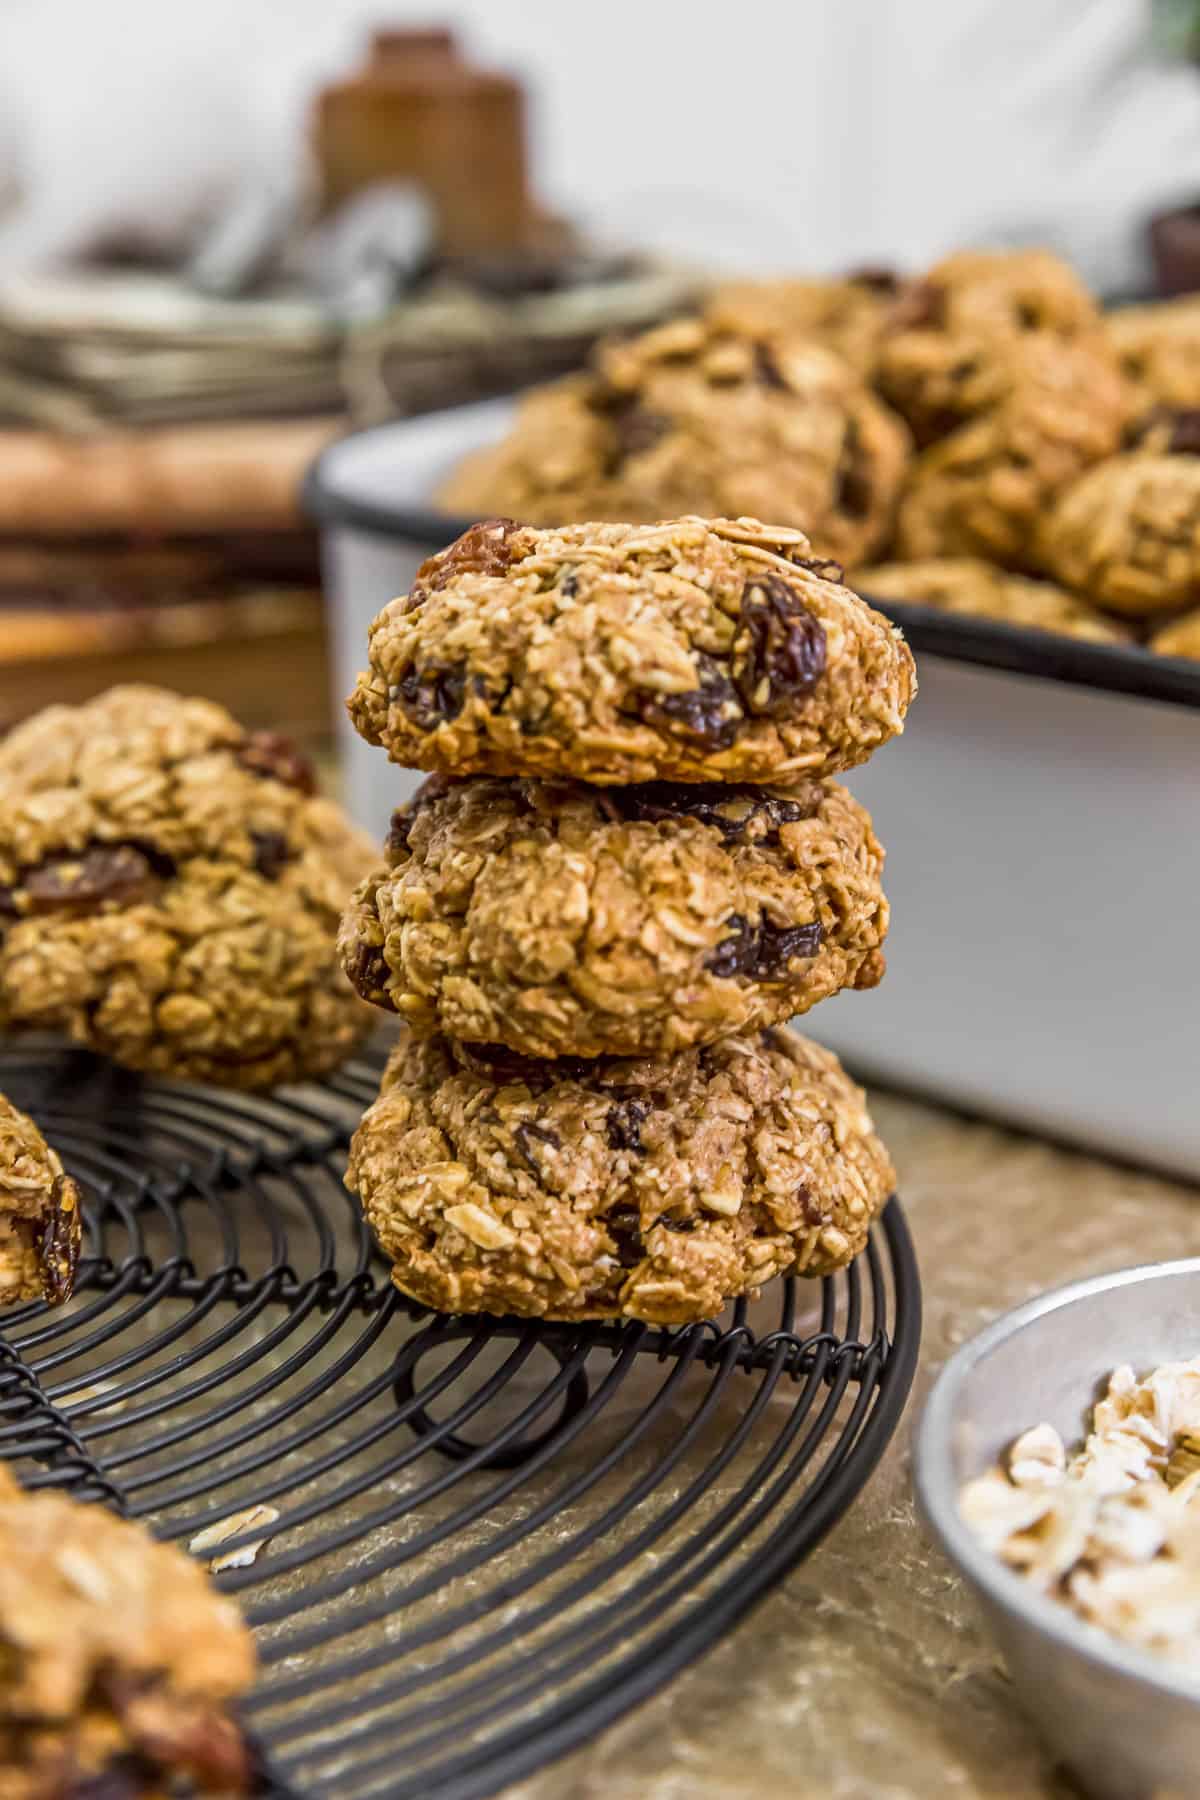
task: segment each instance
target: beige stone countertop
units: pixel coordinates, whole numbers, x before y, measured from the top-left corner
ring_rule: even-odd
[[[1076,1792],[1042,1751],[1017,1706],[1000,1662],[959,1582],[925,1541],[914,1515],[909,1471],[912,1423],[934,1374],[953,1349],[997,1315],[1051,1285],[1139,1262],[1200,1253],[1200,1190],[1074,1153],[895,1095],[875,1093],[873,1113],[895,1156],[922,1275],[926,1321],[920,1368],[906,1418],[865,1492],[821,1546],[741,1626],[669,1687],[589,1745],[508,1791],[509,1800],[862,1800],[934,1800],[940,1796],[1068,1797]]]

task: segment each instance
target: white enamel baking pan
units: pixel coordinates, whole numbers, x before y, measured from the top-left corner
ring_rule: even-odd
[[[904,735],[851,777],[888,848],[887,886],[893,910],[888,976],[879,990],[828,1001],[808,1023],[864,1077],[917,1090],[997,1118],[1200,1180],[1200,665],[888,603],[917,653],[921,690]],[[359,433],[326,450],[310,475],[307,501],[322,523],[339,695],[347,694],[364,659],[367,626],[385,601],[406,589],[418,563],[468,523],[438,514],[428,496],[462,453],[502,434],[512,415],[509,401],[443,411]],[[343,740],[351,809],[380,838],[393,808],[418,782],[359,740],[346,723]]]

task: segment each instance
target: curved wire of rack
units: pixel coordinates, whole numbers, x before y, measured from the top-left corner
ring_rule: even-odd
[[[397,1294],[341,1182],[349,1133],[378,1088],[379,1060],[356,1061],[327,1084],[253,1098],[131,1079],[82,1053],[38,1044],[0,1055],[0,1089],[33,1113],[85,1190],[88,1232],[76,1297],[65,1309],[11,1308],[0,1336],[0,1450],[31,1487],[54,1485],[109,1503],[203,1556],[256,1630],[263,1670],[246,1712],[263,1752],[265,1790],[281,1795],[467,1800],[490,1794],[570,1747],[651,1693],[728,1629],[816,1542],[856,1496],[895,1428],[911,1385],[921,1324],[919,1279],[900,1204],[893,1199],[856,1265],[823,1283],[776,1282],[753,1308],[741,1302],[721,1320],[674,1330],[629,1322],[560,1324],[433,1315]]]

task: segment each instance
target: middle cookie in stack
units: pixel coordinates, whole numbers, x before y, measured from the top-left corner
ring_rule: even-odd
[[[707,1316],[779,1272],[827,1273],[856,1255],[893,1179],[859,1092],[829,1054],[772,1025],[846,987],[872,987],[883,973],[882,853],[866,813],[828,774],[860,762],[900,728],[914,687],[912,660],[896,629],[848,591],[798,532],[695,518],[652,527],[582,526],[547,532],[496,522],[477,527],[422,568],[411,593],[384,610],[371,632],[371,666],[350,702],[358,728],[398,759],[439,772],[395,818],[384,868],[361,886],[342,927],[342,961],[361,994],[407,1021],[379,1098],[355,1136],[349,1178],[405,1292],[437,1307],[579,1318],[620,1314],[672,1322]]]

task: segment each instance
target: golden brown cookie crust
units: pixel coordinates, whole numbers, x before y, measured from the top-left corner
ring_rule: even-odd
[[[619,1316],[674,1324],[714,1316],[735,1296],[752,1295],[777,1274],[826,1275],[860,1252],[895,1177],[858,1090],[829,1051],[778,1027],[667,1059],[540,1063],[405,1033],[389,1064],[381,1094],[355,1134],[347,1177],[403,1291],[434,1309],[570,1319]]]
[[[852,368],[821,344],[784,331],[731,329],[711,319],[685,318],[597,350],[591,372],[533,394],[523,404],[510,438],[469,458],[439,491],[440,503],[461,516],[503,515],[544,526],[591,520],[645,523],[687,515],[764,518],[803,528],[821,555],[859,561],[878,548],[889,532],[908,455],[908,433]]]
[[[1111,363],[1102,339],[1100,309],[1072,269],[1049,251],[1032,249],[1015,251],[962,251],[944,259],[901,293],[892,310],[879,345],[877,379],[882,393],[911,426],[919,446],[927,446],[999,402],[1012,389],[1012,348],[1033,337],[1052,342],[1089,341]]]
[[[337,922],[350,891],[375,860],[369,846],[332,804],[312,796],[311,772],[288,744],[267,734],[247,734],[221,707],[149,688],[117,688],[82,706],[49,708],[13,731],[0,747],[0,1026],[59,1029],[131,1068],[251,1088],[318,1073],[343,1060],[370,1021],[338,968],[333,946]]]
[[[574,777],[602,784],[668,780],[783,781],[853,768],[899,731],[916,683],[912,657],[899,632],[812,559],[805,535],[753,522],[686,518],[648,527],[597,524],[542,531],[494,520],[476,527],[421,567],[411,593],[387,605],[369,631],[370,666],[347,703],[356,729],[398,762],[436,772]]]
[[[1200,610],[1194,610],[1179,617],[1158,629],[1149,640],[1149,648],[1160,654],[1191,659],[1200,660]]]
[[[344,966],[363,997],[396,1011],[418,1030],[507,1047],[533,1057],[664,1054],[789,1018],[845,987],[871,987],[881,978],[888,911],[881,885],[883,854],[865,810],[837,784],[802,782],[787,788],[665,784],[603,789],[572,783],[435,778],[395,817],[386,866],[362,885],[343,922],[340,945]]]
[[[573,514],[607,518],[610,496],[603,488],[599,475],[613,457],[609,419],[590,403],[596,386],[593,377],[578,373],[531,389],[519,402],[511,430],[499,441],[468,453],[441,482],[433,498],[453,518],[506,516],[539,526],[567,522]]]
[[[867,378],[873,373],[882,334],[901,282],[887,271],[867,271],[861,274],[827,278],[785,278],[735,281],[720,285],[705,303],[705,316],[715,325],[746,336],[777,332],[820,342]]]
[[[1139,404],[1147,409],[1158,405],[1188,409],[1200,408],[1200,298],[1187,296],[1175,300],[1115,309],[1104,318],[1104,330],[1125,376],[1137,393]]]
[[[1049,581],[1036,580],[1006,571],[975,558],[947,558],[881,565],[856,571],[855,582],[868,597],[927,605],[953,613],[995,619],[1018,627],[1044,630],[1090,642],[1117,644],[1132,642],[1130,629],[1107,617],[1084,600]]]
[[[1011,387],[1006,399],[938,441],[915,459],[898,515],[896,550],[903,561],[974,555],[1016,569],[1036,567],[1036,535],[1049,504],[1091,465],[1116,453],[1128,418],[1128,392],[1120,377],[1091,341],[1063,342],[1042,334],[1010,350]]]
[[[0,1701],[0,1791],[7,1800],[64,1800],[110,1773],[133,1769],[147,1794],[175,1790],[175,1780],[189,1780],[188,1791],[238,1796],[252,1791],[251,1755],[229,1704],[250,1686],[257,1666],[253,1643],[234,1606],[214,1592],[200,1566],[173,1546],[156,1542],[144,1529],[105,1510],[49,1491],[26,1495],[0,1467],[0,1632],[6,1647],[6,1678]]]
[[[1060,580],[1083,589],[1103,605],[1132,618],[1147,617],[1200,599],[1200,456],[1135,452],[1119,456],[1090,470],[1062,494],[1046,518],[1039,542],[1042,561]]]
[[[54,1305],[71,1298],[81,1245],[82,1223],[81,1197],[76,1183],[64,1173],[58,1154],[48,1145],[34,1122],[0,1093],[0,1304],[41,1298]]]

